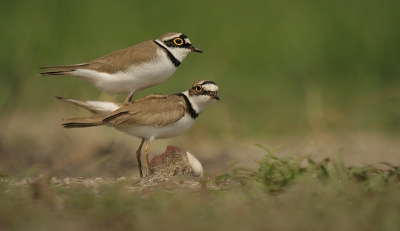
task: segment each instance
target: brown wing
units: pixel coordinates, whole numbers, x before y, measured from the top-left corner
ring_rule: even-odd
[[[153,41],[148,41],[126,48],[116,51],[94,60],[87,62],[78,64],[61,66],[56,66],[40,67],[40,69],[58,69],[58,70],[40,73],[39,75],[45,76],[46,75],[70,75],[73,70],[80,69],[86,69],[93,70],[101,72],[106,72],[112,74],[117,72],[129,68],[133,64],[141,65],[139,64],[150,61],[148,60],[154,59],[154,55],[156,54],[158,48]]]
[[[88,65],[83,68],[97,71],[111,73],[111,74],[129,68],[133,64],[141,65],[139,63],[145,63],[154,58],[157,51],[157,47],[153,41],[147,41],[136,45],[116,51],[94,60],[87,63]]]
[[[112,125],[124,126],[145,125],[160,126],[164,126],[173,123],[177,121],[184,116],[186,109],[186,104],[184,100],[181,96],[175,95],[168,96],[162,97],[159,95],[153,96],[155,97],[150,96],[145,98],[146,99],[139,100],[128,106],[122,108],[112,113],[103,120],[104,123]]]

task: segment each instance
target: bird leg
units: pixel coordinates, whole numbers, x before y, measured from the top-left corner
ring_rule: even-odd
[[[146,144],[145,151],[146,164],[147,170],[147,177],[151,176],[150,175],[149,161],[148,159],[149,151],[149,147],[152,141],[148,141]]]
[[[141,178],[143,177],[141,163],[141,151],[144,141],[144,139],[142,139],[139,147],[137,151],[136,150],[136,155],[139,168],[140,179]]]
[[[126,106],[130,104],[131,101],[134,94],[134,92],[130,92],[126,99],[125,100],[123,104]]]

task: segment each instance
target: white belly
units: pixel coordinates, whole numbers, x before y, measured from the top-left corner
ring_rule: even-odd
[[[195,120],[190,117],[190,115],[186,115],[176,122],[172,124],[162,127],[158,127],[147,125],[139,125],[130,127],[122,126],[115,126],[115,128],[121,131],[137,137],[145,139],[145,140],[164,139],[176,137],[182,134],[188,130],[193,124]]]
[[[135,92],[161,83],[170,77],[177,69],[164,53],[159,51],[158,59],[155,59],[148,63],[143,63],[135,66],[131,66],[128,70],[118,72],[113,74],[101,73],[91,70],[81,69],[77,69],[74,73],[75,76],[84,78],[94,84],[95,87],[100,90],[105,92],[110,95],[118,94],[128,92]]]

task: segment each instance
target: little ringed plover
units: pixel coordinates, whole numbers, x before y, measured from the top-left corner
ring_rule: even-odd
[[[146,141],[145,152],[147,172],[148,177],[150,174],[148,157],[150,144],[156,139],[165,139],[179,136],[188,130],[202,111],[208,106],[210,106],[220,99],[217,94],[218,86],[212,81],[206,80],[202,80],[194,83],[187,91],[171,95],[151,95],[135,101],[128,105],[122,105],[108,102],[88,101],[79,101],[57,97],[64,101],[70,102],[83,107],[97,114],[89,117],[66,119],[62,125],[66,128],[79,128],[106,125],[142,139],[140,145],[136,153],[139,169],[140,177],[143,177],[141,165],[141,148]],[[104,114],[102,112],[113,109],[115,107],[120,107],[117,110]]]
[[[192,45],[188,37],[181,33],[167,33],[157,39],[143,42],[139,44],[113,52],[97,59],[83,63],[71,65],[42,67],[39,69],[53,69],[55,70],[40,73],[39,76],[46,76],[50,75],[59,76],[73,76],[82,78],[92,83],[98,89],[111,95],[129,92],[128,96],[124,102],[126,104],[131,101],[133,94],[138,91],[154,86],[163,82],[171,76],[190,52],[195,52],[202,53],[202,51]]]

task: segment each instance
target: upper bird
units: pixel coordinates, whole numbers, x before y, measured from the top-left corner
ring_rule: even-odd
[[[204,53],[201,50],[193,46],[187,36],[181,33],[168,33],[155,40],[149,40],[133,46],[116,51],[94,60],[87,62],[73,65],[57,66],[40,67],[40,69],[55,69],[55,70],[41,73],[38,75],[45,76],[50,75],[73,76],[82,78],[92,83],[98,89],[111,95],[129,92],[129,96],[125,99],[124,104],[128,104],[132,99],[134,93],[143,89],[154,86],[163,82],[171,76],[190,52]]]

